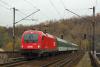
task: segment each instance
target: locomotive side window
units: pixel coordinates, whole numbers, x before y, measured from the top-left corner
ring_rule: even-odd
[[[27,34],[25,35],[24,36],[24,41],[27,43],[33,43],[38,42],[38,34]]]

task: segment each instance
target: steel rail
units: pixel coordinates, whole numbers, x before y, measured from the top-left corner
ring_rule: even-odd
[[[72,67],[69,65],[73,65],[73,62],[76,61],[77,61],[77,59],[82,57],[84,55],[82,54],[78,55],[80,56],[75,56],[71,58],[68,60],[67,60],[58,66],[59,67],[64,67],[66,64],[66,67]]]
[[[67,59],[71,57],[72,56],[74,56],[72,53],[67,56],[62,58],[49,63],[45,65],[39,66],[42,67],[48,67],[52,65],[55,65],[56,63],[56,67],[59,63],[63,63],[65,61],[65,57]]]

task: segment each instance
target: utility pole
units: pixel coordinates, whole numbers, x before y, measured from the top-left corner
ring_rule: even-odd
[[[96,49],[95,44],[95,22],[96,24],[95,17],[95,6],[93,6],[93,20],[92,24],[93,28],[92,33],[93,33],[92,40],[92,44],[93,48],[92,46],[94,56],[96,56],[96,51],[95,47]]]
[[[13,51],[14,53],[15,45],[15,8],[13,8]]]
[[[95,39],[95,22],[96,24],[95,17],[95,6],[92,7],[94,8],[89,8],[93,10],[93,16],[92,29],[92,52],[94,55],[95,56],[96,56],[96,52]]]

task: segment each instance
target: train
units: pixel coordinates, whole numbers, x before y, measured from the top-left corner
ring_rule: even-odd
[[[78,45],[68,41],[66,41],[62,39],[47,33],[41,32],[43,31],[33,30],[26,30],[28,31],[24,31],[23,35],[22,33],[21,42],[21,50],[23,55],[28,56],[32,56],[36,55],[37,56],[38,55],[39,56],[43,55],[41,56],[45,55],[50,54],[55,54],[63,52],[73,51],[77,51],[79,48],[79,46]]]

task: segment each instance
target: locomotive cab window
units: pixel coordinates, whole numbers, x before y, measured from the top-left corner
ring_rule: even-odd
[[[38,34],[27,34],[25,35],[24,36],[24,41],[27,43],[33,43],[38,42]]]

